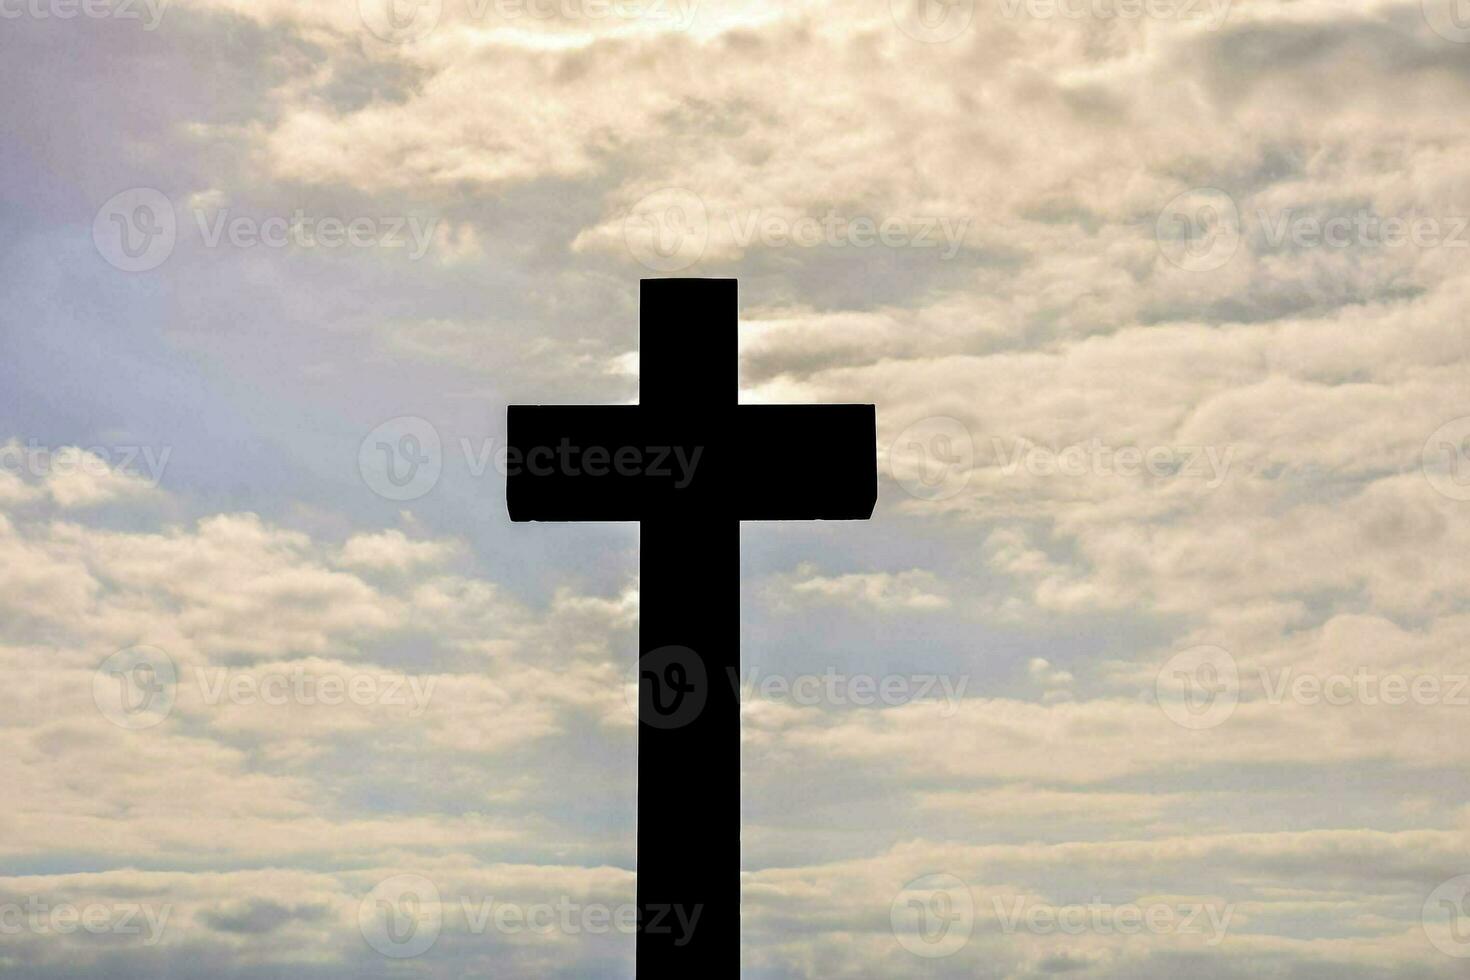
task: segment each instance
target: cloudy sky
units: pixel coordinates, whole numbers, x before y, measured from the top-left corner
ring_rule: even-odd
[[[0,972],[13,977],[631,977],[634,873],[637,527],[510,525],[497,460],[510,402],[632,402],[638,395],[638,279],[662,274],[739,277],[742,401],[876,403],[880,504],[868,524],[747,525],[742,532],[744,977],[1461,978],[1470,954],[1470,333],[1469,10],[1456,0],[830,0],[0,0],[0,664]]]

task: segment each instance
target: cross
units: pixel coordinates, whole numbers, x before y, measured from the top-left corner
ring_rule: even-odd
[[[637,881],[637,970],[647,976],[735,977],[739,976],[740,904],[739,522],[743,520],[865,520],[871,516],[877,497],[875,409],[872,405],[738,405],[737,281],[730,279],[651,279],[640,283],[640,402],[622,406],[509,406],[506,497],[512,521],[640,521],[640,572]]]

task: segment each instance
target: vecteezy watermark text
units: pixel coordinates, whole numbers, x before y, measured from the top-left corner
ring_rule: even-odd
[[[1218,488],[1227,476],[1235,450],[1233,446],[1191,445],[1128,446],[1110,447],[1095,437],[1087,442],[1054,449],[1018,439],[1008,451],[1001,437],[992,437],[992,446],[1002,474],[1009,477],[1022,470],[1036,477],[1137,476],[1145,473],[1156,478],[1202,478],[1208,490]]]
[[[602,478],[613,476],[669,480],[676,491],[691,486],[704,453],[704,446],[666,445],[580,445],[565,437],[554,444],[515,446],[492,437],[478,442],[463,436],[456,442],[462,463],[472,478],[481,479],[491,467],[501,478],[521,475]],[[363,483],[380,496],[397,502],[423,497],[435,487],[444,469],[446,451],[436,426],[417,416],[401,416],[376,426],[359,445],[358,464]]]
[[[368,215],[348,216],[314,214],[301,207],[288,214],[260,215],[236,213],[233,208],[195,206],[189,209],[202,246],[206,248],[336,250],[341,248],[403,250],[411,262],[423,258],[432,243],[440,221],[413,215]],[[132,188],[111,197],[98,211],[93,222],[93,240],[98,252],[110,265],[127,272],[144,272],[160,267],[171,256],[177,244],[181,221],[172,200],[153,188]]]
[[[37,479],[74,474],[102,477],[111,474],[122,474],[142,481],[151,488],[159,486],[172,453],[172,446],[79,446],[47,447],[30,438],[24,446],[15,441],[0,443],[0,471]]]
[[[940,259],[951,260],[962,246],[971,218],[950,216],[878,217],[841,214],[832,209],[819,216],[762,208],[728,211],[712,216],[700,196],[685,188],[669,187],[651,192],[635,203],[624,218],[623,230],[626,246],[637,261],[654,271],[671,272],[685,269],[701,260],[712,239],[721,247],[743,251],[753,247],[774,248],[935,249],[943,247]]]
[[[1254,679],[1262,702],[1274,706],[1290,704],[1312,707],[1362,707],[1438,706],[1470,708],[1470,674],[1399,671],[1385,671],[1362,664],[1347,670],[1315,672],[1290,666],[1280,668],[1260,667],[1249,673],[1241,670],[1234,656],[1219,646],[1201,645],[1177,653],[1162,666],[1156,677],[1156,701],[1166,716],[1185,729],[1198,730],[1215,728],[1229,719],[1241,703],[1244,681]]]
[[[26,18],[37,20],[71,20],[79,17],[94,20],[142,21],[142,30],[152,32],[160,25],[170,0],[0,0],[0,19],[11,20]]]
[[[90,902],[79,904],[68,902],[49,903],[38,896],[29,896],[22,902],[0,902],[0,935],[13,936],[28,933],[42,935],[70,935],[80,931],[92,935],[143,936],[142,945],[151,947],[159,942],[173,909],[171,905],[156,906],[137,903]]]
[[[442,896],[435,882],[418,874],[399,874],[380,881],[361,901],[358,914],[359,928],[368,945],[386,957],[401,959],[421,955],[432,947],[448,924],[471,936],[481,936],[493,932],[505,935],[597,935],[641,933],[668,936],[676,947],[686,946],[692,939],[702,916],[703,905],[652,904],[584,902],[565,895],[541,902],[506,901],[492,896],[461,895],[452,899]]]
[[[410,718],[423,715],[432,697],[439,678],[367,672],[339,673],[312,673],[300,668],[260,673],[238,671],[222,667],[213,669],[197,667],[195,678],[203,703],[210,706],[223,704],[281,706],[289,705],[334,707],[343,705],[405,707]]]
[[[687,29],[694,20],[700,0],[466,0],[467,12],[477,21],[488,18],[492,12],[502,20],[513,22],[525,19],[544,21],[604,21],[608,20],[643,21],[668,25],[677,30]]]
[[[1183,191],[1168,202],[1156,218],[1155,237],[1160,253],[1170,262],[1188,271],[1203,272],[1218,270],[1229,263],[1245,238],[1254,241],[1258,248],[1271,250],[1348,249],[1460,249],[1470,247],[1470,214],[1382,214],[1366,207],[1339,214],[1320,206],[1258,208],[1243,215],[1233,196],[1218,188],[1202,187]]]
[[[1225,22],[1230,12],[1231,0],[1000,0],[1002,16],[1011,20],[1026,18],[1037,20],[1163,20],[1203,22],[1208,30],[1218,30]]]
[[[941,717],[951,717],[958,711],[969,683],[968,675],[954,677],[935,674],[850,674],[831,667],[820,673],[764,674],[753,667],[742,676],[736,668],[726,667],[726,679],[742,708],[760,701],[787,702],[804,707],[885,708],[917,704],[936,704]],[[663,730],[683,727],[698,718],[709,699],[711,684],[722,682],[706,668],[703,658],[689,647],[670,645],[643,653],[630,667],[624,688],[626,702],[642,724]]]
[[[358,217],[315,216],[298,207],[288,216],[279,215],[262,218],[249,215],[233,215],[230,208],[223,208],[212,212],[194,208],[193,215],[205,248],[218,248],[223,243],[235,248],[248,249],[261,246],[280,250],[289,246],[304,249],[371,248],[408,249],[408,259],[416,262],[427,252],[438,225],[438,219],[427,221],[416,216]]]
[[[563,438],[554,446],[535,446],[531,447],[503,446],[494,453],[497,471],[506,476],[516,476],[524,472],[534,476],[554,475],[604,477],[614,474],[625,477],[674,478],[674,488],[684,489],[691,483],[704,448],[662,445],[609,447],[600,445],[583,447],[573,444],[569,438]],[[478,476],[484,472],[484,455],[471,465],[471,473]],[[471,450],[467,440],[461,440],[468,460]]]
[[[1215,947],[1225,939],[1235,912],[1230,903],[1183,902],[1109,903],[1097,898],[1086,904],[1053,905],[1023,895],[991,896],[991,911],[1003,934],[1012,935],[1023,932],[1039,936],[1123,935],[1132,936],[1141,934],[1203,936],[1205,945]],[[970,885],[951,873],[933,873],[911,880],[894,896],[890,911],[891,928],[901,947],[917,956],[930,959],[952,956],[967,945],[974,930],[978,912]]]
[[[465,0],[462,12],[454,5],[451,13],[479,23],[496,17],[509,25],[531,20],[554,24],[617,20],[626,22],[639,21],[676,30],[685,30],[692,26],[699,0]],[[404,44],[422,40],[435,32],[450,0],[358,0],[360,18],[367,30],[380,40],[394,44]]]
[[[1024,896],[1017,896],[1008,901],[996,895],[992,900],[993,910],[1003,933],[1009,935],[1021,932],[1044,936],[1058,934],[1070,936],[1092,935],[1203,935],[1205,946],[1216,946],[1225,939],[1234,913],[1233,904],[1156,902],[1152,903],[1105,903],[1099,897],[1086,904],[1053,905],[1035,902]]]
[[[252,671],[200,665],[195,667],[191,677],[200,702],[205,705],[334,707],[347,706],[404,709],[411,718],[423,715],[431,700],[439,678],[360,669],[313,671],[298,667]],[[150,728],[167,719],[178,700],[180,683],[191,675],[181,673],[170,655],[156,647],[139,645],[116,652],[103,661],[93,675],[93,700],[104,718],[129,731]]]
[[[1268,703],[1278,705],[1288,702],[1309,706],[1324,705],[1343,707],[1351,705],[1375,706],[1435,706],[1470,707],[1470,674],[1384,673],[1361,666],[1350,672],[1318,673],[1298,672],[1293,666],[1274,671],[1259,669],[1259,678]]]
[[[820,674],[810,673],[793,675],[763,674],[756,668],[747,669],[742,677],[733,666],[727,673],[743,705],[759,700],[786,701],[805,707],[825,705],[839,707],[898,707],[917,702],[936,701],[942,717],[951,717],[957,710],[971,679],[966,675],[958,678],[935,674],[893,674],[881,676],[861,673],[849,674],[830,667]]]

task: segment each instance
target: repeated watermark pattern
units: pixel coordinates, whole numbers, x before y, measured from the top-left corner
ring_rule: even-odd
[[[1009,900],[994,895],[990,901],[1003,934],[1026,933],[1039,936],[1061,935],[1070,936],[1092,935],[1107,936],[1163,935],[1202,936],[1206,947],[1218,946],[1226,938],[1235,910],[1232,904],[1192,902],[1107,903],[1098,898],[1084,904],[1055,905],[1037,902],[1025,896],[1015,896]]]
[[[133,445],[45,446],[30,438],[24,445],[14,442],[0,443],[0,471],[35,479],[76,474],[98,477],[121,474],[152,488],[160,487],[173,452],[173,446]]]
[[[699,8],[699,0],[466,0],[466,9],[472,20],[481,21],[494,17],[508,23],[531,21],[560,22],[637,21],[651,23],[682,31],[692,26]]]
[[[1155,238],[1161,253],[1170,263],[1191,272],[1209,272],[1225,267],[1236,254],[1243,239],[1251,238],[1267,249],[1459,249],[1470,247],[1470,215],[1383,215],[1363,207],[1347,213],[1324,213],[1322,209],[1305,207],[1258,208],[1243,215],[1232,195],[1214,187],[1189,189],[1170,200],[1156,217]]]
[[[1431,487],[1444,497],[1457,501],[1470,501],[1470,416],[1463,416],[1442,424],[1426,441],[1421,452],[1421,468]]]
[[[344,248],[402,250],[410,261],[422,260],[432,244],[440,221],[413,215],[374,215],[342,216],[313,214],[299,208],[288,214],[262,216],[236,213],[231,207],[187,209],[191,221],[181,223],[171,199],[153,188],[132,188],[111,197],[98,211],[93,222],[93,240],[99,254],[111,265],[126,272],[145,272],[161,267],[174,253],[182,228],[193,227],[202,248],[332,250]]]
[[[152,646],[140,645],[115,652],[103,661],[94,672],[92,681],[94,702],[103,716],[119,728],[139,730],[156,726],[166,719],[173,710],[178,688],[178,671],[175,662],[165,651]]]
[[[669,645],[642,653],[630,668],[624,687],[625,700],[640,723],[656,729],[669,730],[681,728],[695,721],[702,713],[711,695],[711,677],[702,657],[692,649],[677,645]]]
[[[1098,437],[1057,448],[995,436],[990,439],[998,474],[1007,479],[1023,474],[1039,478],[1153,478],[1159,480],[1197,480],[1205,490],[1217,490],[1228,478],[1237,450],[1233,445],[1172,444],[1111,446]],[[704,452],[701,446],[660,445],[580,446],[565,438],[555,445],[519,448],[491,437],[475,441],[461,436],[454,445],[459,463],[476,480],[492,471],[502,478],[527,473],[537,476],[561,475],[574,477],[639,476],[671,480],[674,489],[686,489],[693,481]],[[968,486],[976,465],[975,441],[967,425],[951,417],[933,415],[909,425],[887,446],[888,473],[908,493],[919,500],[938,501],[957,496]],[[396,501],[416,500],[434,490],[443,472],[447,453],[437,427],[420,416],[399,416],[376,427],[359,443],[358,466],[363,483],[377,495]]]
[[[1426,22],[1434,32],[1444,39],[1461,44],[1470,44],[1470,8],[1466,7],[1464,0],[1421,0],[1422,13]]]
[[[1206,490],[1217,490],[1227,479],[1237,450],[1233,445],[1172,444],[1111,446],[1098,437],[1058,447],[1042,445],[1023,438],[1010,440],[992,435],[991,448],[999,476],[1010,479],[1022,475],[1037,478],[1131,478],[1150,477],[1158,480],[1197,479]],[[921,500],[936,501],[954,497],[967,487],[976,464],[975,442],[967,425],[948,416],[931,416],[907,426],[888,447],[888,467],[893,478],[907,493]]]
[[[0,936],[35,935],[71,935],[79,933],[95,936],[103,935],[141,937],[141,945],[149,947],[156,946],[163,936],[174,907],[169,904],[158,905],[129,902],[50,902],[39,896],[31,895],[20,901],[0,901]]]
[[[1470,674],[1448,674],[1384,672],[1360,666],[1348,672],[1310,673],[1288,667],[1272,670],[1263,668],[1258,671],[1258,679],[1265,693],[1265,701],[1273,706],[1290,703],[1308,706],[1325,705],[1340,707],[1359,705],[1368,707],[1404,705],[1470,707]]]
[[[443,926],[443,905],[438,888],[430,879],[417,874],[400,874],[381,880],[360,902],[358,912],[359,929],[368,945],[387,958],[402,959],[416,957],[430,950],[437,941]]]
[[[642,723],[662,730],[683,727],[699,717],[711,696],[711,683],[727,683],[742,707],[759,702],[787,703],[802,707],[861,708],[894,708],[914,704],[934,704],[941,717],[950,718],[958,711],[970,681],[968,674],[959,677],[925,673],[880,675],[850,672],[831,666],[822,671],[788,674],[725,667],[724,677],[712,679],[710,670],[696,651],[684,646],[666,646],[644,653],[630,668],[624,684],[625,700]]]
[[[177,702],[180,684],[187,679],[193,684],[200,702],[212,708],[220,706],[383,707],[403,710],[411,718],[423,716],[431,701],[439,678],[355,669],[344,672],[312,672],[299,667],[254,671],[197,665],[191,673],[182,675],[172,658],[163,650],[150,646],[134,646],[110,655],[93,673],[93,699],[100,713],[116,726],[133,731],[151,728],[168,719]]]
[[[1232,197],[1221,189],[1205,187],[1188,190],[1171,199],[1160,212],[1155,221],[1155,239],[1163,258],[1184,270],[1194,272],[1211,271],[1225,266],[1238,250],[1242,234],[1239,211]]]
[[[523,472],[535,476],[604,477],[615,474],[624,477],[672,478],[675,489],[685,489],[691,484],[704,450],[703,446],[662,445],[580,446],[563,437],[555,446],[534,446],[523,451],[519,447],[507,446],[494,454],[500,475],[515,476]]]
[[[1156,701],[1167,717],[1182,728],[1193,730],[1209,729],[1221,725],[1233,715],[1240,701],[1240,676],[1238,663],[1230,652],[1218,646],[1200,645],[1179,652],[1169,659],[1157,673],[1155,687]]]
[[[970,681],[969,675],[955,676],[925,673],[876,675],[867,673],[852,673],[828,666],[822,673],[783,674],[764,672],[751,667],[741,674],[731,667],[726,673],[739,694],[742,705],[758,701],[785,702],[804,707],[900,707],[916,703],[936,703],[941,717],[952,717],[958,710]]]
[[[1211,31],[1218,31],[1229,18],[1232,0],[990,0],[993,14],[1007,21],[1089,21],[1104,22],[1169,21],[1187,25],[1198,24]],[[916,41],[933,44],[953,41],[969,32],[976,15],[977,0],[889,0],[891,18],[900,31]]]
[[[889,447],[888,460],[890,472],[896,482],[911,495],[921,500],[936,501],[950,498],[962,492],[969,483],[975,460],[974,441],[968,428],[961,421],[945,416],[934,416],[918,420],[904,429]]]
[[[1229,903],[1189,902],[1145,902],[1111,903],[1095,897],[1091,902],[1060,905],[1040,902],[1026,895],[990,896],[990,910],[1003,935],[1024,933],[1037,936],[1129,936],[1144,935],[1201,936],[1205,945],[1214,948],[1226,939],[1236,909]],[[894,936],[905,950],[919,957],[932,959],[952,956],[968,945],[975,928],[978,910],[971,888],[961,879],[950,873],[931,873],[910,881],[895,896],[890,907],[890,922]]]
[[[677,31],[691,28],[697,14],[699,0],[449,0],[449,11],[458,18],[479,25],[491,20],[510,25],[533,23],[552,24],[578,24],[616,22],[639,22]],[[424,40],[434,33],[446,16],[446,0],[359,0],[359,13],[363,26],[375,37],[389,44],[406,44]]]
[[[937,959],[954,955],[969,943],[975,924],[975,901],[969,886],[953,874],[938,872],[920,876],[907,883],[895,896],[890,907],[890,923],[893,934],[903,948],[916,956],[927,959]]]
[[[1204,445],[1108,446],[1099,438],[1054,449],[1019,439],[1008,448],[1000,437],[992,437],[992,447],[1002,475],[1007,478],[1023,472],[1036,477],[1130,477],[1146,475],[1161,479],[1201,479],[1207,489],[1216,489],[1226,480],[1236,447]]]
[[[89,20],[110,20],[139,23],[144,31],[152,32],[160,26],[170,0],[0,0],[0,19],[7,20],[29,19],[39,21],[71,21],[80,17]]]
[[[702,917],[703,905],[647,904],[640,922],[640,908],[633,902],[612,904],[584,901],[565,894],[543,902],[509,901],[486,895],[459,895],[447,900],[433,881],[419,874],[399,874],[380,881],[359,903],[358,927],[369,946],[387,958],[404,959],[421,956],[433,947],[450,921],[472,937],[493,934],[511,936],[532,935],[593,936],[644,933],[671,936],[674,947],[686,946],[692,939]]]
[[[939,249],[940,260],[951,260],[961,249],[971,218],[950,216],[884,217],[841,214],[832,209],[819,216],[758,208],[727,212],[713,218],[702,198],[692,190],[668,186],[645,195],[626,214],[623,224],[624,240],[632,256],[643,266],[658,272],[675,272],[689,268],[702,258],[716,232],[719,241],[731,243],[742,251],[757,246],[765,248],[890,249]]]
[[[393,501],[408,501],[423,497],[437,485],[443,466],[442,443],[437,429],[431,422],[416,416],[401,416],[389,420],[374,428],[360,443],[358,457],[359,472],[365,484],[377,495]]]
[[[704,446],[664,445],[579,445],[564,437],[556,445],[516,447],[489,437],[476,442],[462,436],[455,445],[470,476],[481,479],[491,469],[502,478],[528,473],[533,476],[604,477],[641,477],[670,480],[674,489],[687,489],[692,483],[704,453]],[[358,465],[363,482],[375,493],[389,500],[406,501],[423,497],[436,486],[444,468],[444,446],[436,426],[419,416],[400,416],[379,425],[359,444]]]
[[[1459,959],[1470,959],[1470,874],[1464,874],[1443,882],[1430,893],[1423,906],[1421,920],[1426,936],[1436,949],[1448,956]]]
[[[954,40],[966,32],[974,19],[976,2],[972,0],[889,0],[890,14],[895,24],[902,32],[915,40],[926,43],[941,43]]]
[[[1347,670],[1315,672],[1293,666],[1256,668],[1253,672],[1243,672],[1233,654],[1218,646],[1200,645],[1177,653],[1160,668],[1155,681],[1156,702],[1169,719],[1187,730],[1212,729],[1228,721],[1242,702],[1243,679],[1254,678],[1261,693],[1261,703],[1276,706],[1290,704],[1302,706],[1361,707],[1470,707],[1470,673],[1388,671],[1360,664]]]
[[[1045,21],[1057,20],[1134,21],[1144,20],[1173,21],[1184,23],[1198,22],[1211,31],[1219,30],[1225,23],[1231,10],[1231,0],[998,0],[1002,17],[1009,20],[1027,19]]]

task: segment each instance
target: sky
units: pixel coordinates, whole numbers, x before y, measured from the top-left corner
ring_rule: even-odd
[[[742,558],[742,976],[749,978],[1452,978],[1470,960],[1470,332],[1469,9],[1459,0],[788,0],[0,0],[0,665],[0,972],[16,978],[624,978],[633,973],[638,528],[626,524],[512,525],[503,498],[506,405],[637,400],[639,279],[675,275],[739,278],[741,402],[876,404],[879,501],[872,521],[744,525]]]

